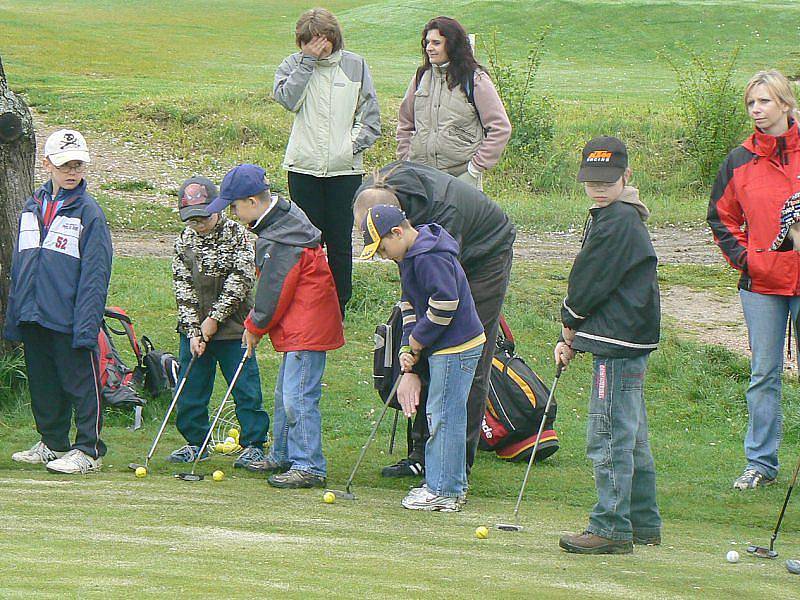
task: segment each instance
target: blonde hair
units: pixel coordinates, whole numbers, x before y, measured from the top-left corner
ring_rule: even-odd
[[[341,27],[335,15],[328,10],[323,8],[313,8],[303,13],[297,21],[295,30],[296,36],[296,43],[299,48],[303,44],[308,44],[314,36],[320,36],[324,37],[330,41],[333,47],[331,51],[335,52],[343,48],[344,42]]]
[[[753,76],[746,85],[744,92],[744,99],[745,107],[747,110],[748,99],[753,88],[759,85],[764,85],[768,90],[773,99],[787,106],[791,114],[797,113],[797,100],[792,85],[789,81],[783,74],[776,70],[770,70],[768,71],[760,71]]]

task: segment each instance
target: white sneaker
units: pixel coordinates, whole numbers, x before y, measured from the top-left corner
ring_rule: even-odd
[[[458,498],[438,495],[434,493],[427,488],[414,488],[402,501],[402,506],[407,509],[414,510],[436,511],[447,512],[457,512],[461,510],[461,504]]]
[[[67,474],[86,474],[90,472],[99,471],[102,465],[102,458],[95,459],[87,455],[77,448],[67,453],[62,457],[52,461],[46,465],[47,470],[54,473]]]
[[[13,461],[31,464],[46,464],[65,455],[65,452],[57,452],[52,450],[41,441],[40,441],[28,450],[17,452],[11,455]]]
[[[419,487],[414,487],[409,490],[407,496],[417,496],[415,497],[424,496],[429,493],[430,493],[426,485]],[[467,504],[467,493],[459,496],[457,498],[458,503],[463,507]]]

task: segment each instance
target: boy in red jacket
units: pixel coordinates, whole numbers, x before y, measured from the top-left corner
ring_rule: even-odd
[[[251,355],[264,334],[268,333],[276,351],[284,353],[276,384],[273,434],[274,442],[269,456],[265,460],[249,464],[248,470],[276,473],[267,480],[272,487],[285,488],[324,487],[326,480],[326,461],[322,453],[320,401],[321,383],[326,361],[326,352],[344,345],[342,324],[335,284],[320,243],[321,235],[297,205],[277,195],[271,195],[264,170],[256,165],[242,164],[229,171],[223,179],[219,197],[208,206],[208,212],[220,212],[231,204],[236,217],[258,235],[256,243],[256,268],[260,274],[253,307],[246,320],[243,340]]]

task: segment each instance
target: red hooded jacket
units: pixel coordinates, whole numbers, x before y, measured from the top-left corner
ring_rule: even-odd
[[[792,121],[789,129],[781,136],[772,136],[757,130],[740,146],[730,152],[720,168],[712,191],[707,218],[717,244],[728,262],[741,272],[739,288],[763,294],[794,296],[800,295],[800,253],[770,251],[770,247],[780,228],[780,214],[785,201],[793,194],[800,191],[800,136],[796,122]]]

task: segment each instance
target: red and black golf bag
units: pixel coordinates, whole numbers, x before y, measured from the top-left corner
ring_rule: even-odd
[[[487,404],[478,448],[488,451],[495,451],[499,458],[513,462],[529,460],[544,413],[550,390],[536,373],[515,352],[514,336],[502,315],[490,377]],[[551,407],[551,417],[546,421],[537,452],[536,461],[543,460],[559,450],[558,437],[553,427],[556,415],[555,398]]]

